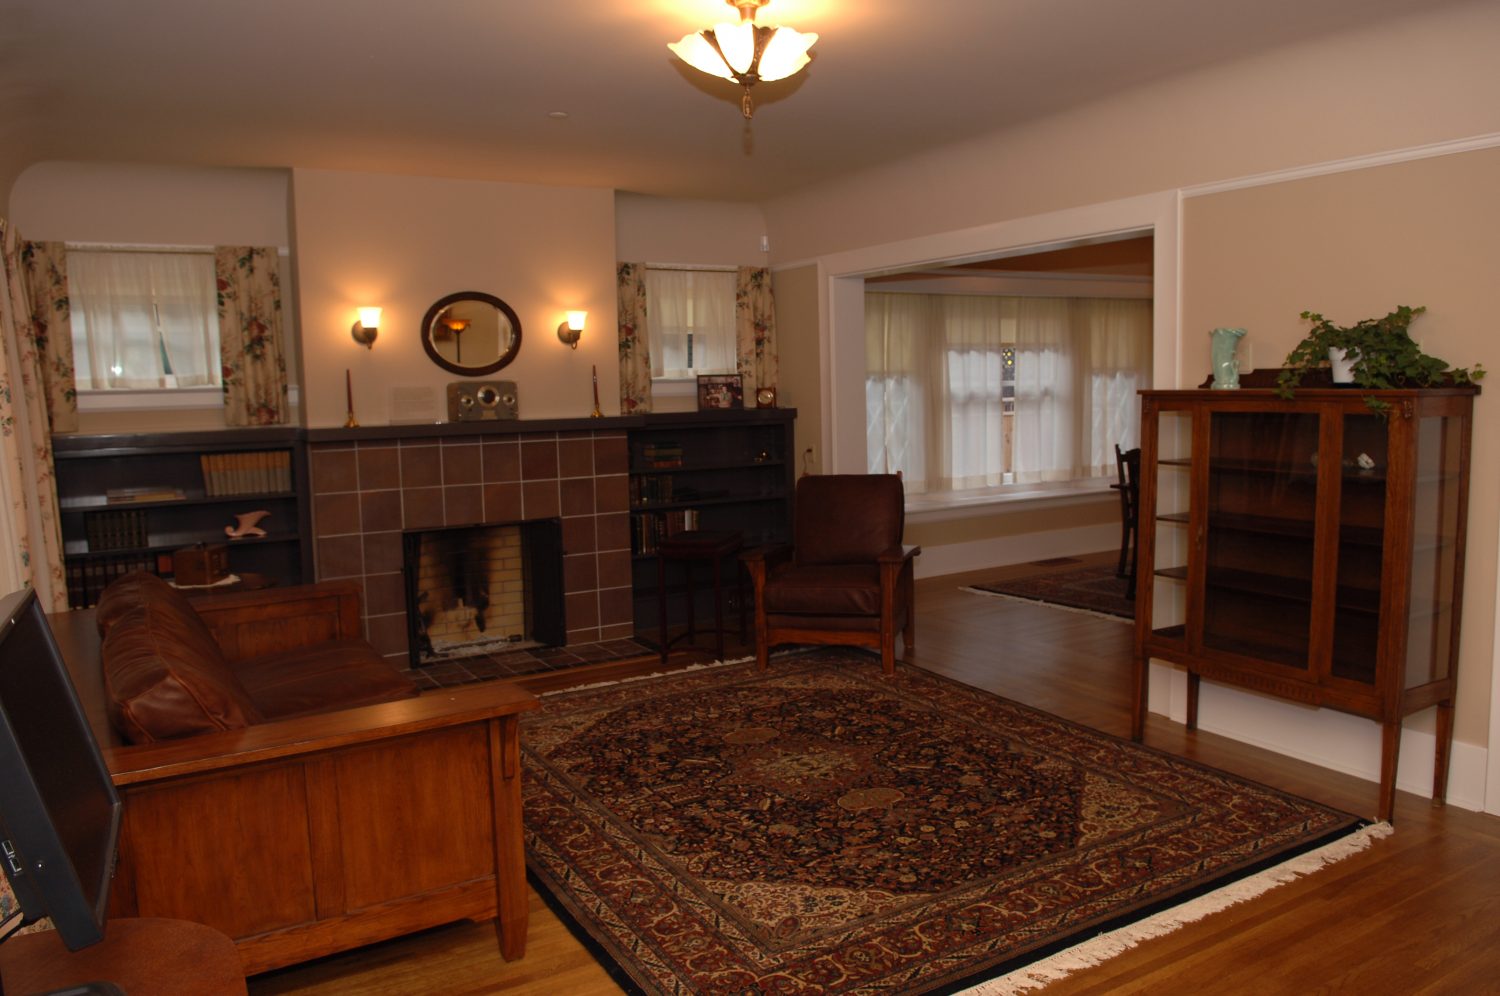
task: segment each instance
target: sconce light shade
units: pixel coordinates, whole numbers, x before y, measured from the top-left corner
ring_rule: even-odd
[[[560,340],[575,350],[584,329],[587,315],[587,311],[567,311],[566,320],[558,326],[557,333]]]
[[[358,307],[359,319],[351,326],[351,335],[356,342],[371,349],[378,334],[382,311],[381,307]]]

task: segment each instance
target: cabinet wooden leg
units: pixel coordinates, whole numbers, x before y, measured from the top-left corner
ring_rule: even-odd
[[[1451,699],[1438,704],[1437,712],[1435,760],[1432,798],[1434,805],[1445,805],[1448,773],[1451,754],[1454,714],[1454,706]]]
[[[1377,819],[1388,822],[1393,822],[1394,799],[1396,787],[1396,777],[1402,728],[1400,720],[1384,722],[1382,730],[1382,757]]]
[[[1199,675],[1193,672],[1188,672],[1187,680],[1186,728],[1190,730],[1196,730],[1198,723],[1198,715],[1200,680]]]

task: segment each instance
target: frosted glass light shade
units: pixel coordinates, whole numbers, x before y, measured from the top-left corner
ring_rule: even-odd
[[[375,329],[379,328],[383,309],[380,307],[358,307],[359,321],[360,325],[367,329]]]
[[[585,327],[587,311],[577,310],[577,311],[566,311],[566,326],[571,331],[582,331]]]
[[[668,45],[671,51],[688,64],[705,73],[734,82],[746,83],[754,61],[756,31],[761,31],[769,36],[753,79],[772,81],[791,76],[809,63],[808,51],[818,38],[817,33],[804,33],[782,27],[758,27],[751,22],[721,23],[706,31],[689,34],[679,41]],[[717,42],[722,58],[707,38],[710,33]]]
[[[758,71],[759,80],[769,82],[792,76],[811,62],[807,52],[819,37],[816,33],[804,33],[783,27],[778,27],[762,53]]]

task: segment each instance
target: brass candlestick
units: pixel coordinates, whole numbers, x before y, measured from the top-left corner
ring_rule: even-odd
[[[595,418],[602,418],[602,413],[599,402],[598,382],[597,375],[597,367],[595,364],[592,368],[592,382],[594,407],[590,417]]]
[[[352,398],[352,376],[350,370],[346,368],[346,398],[347,416],[344,428],[357,428],[360,424],[355,417]]]

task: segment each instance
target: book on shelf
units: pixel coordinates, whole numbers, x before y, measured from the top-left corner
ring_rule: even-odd
[[[211,497],[256,494],[284,493],[291,491],[291,452],[286,450],[203,453],[200,458],[205,495]]]
[[[661,540],[685,531],[695,530],[699,528],[700,517],[698,509],[680,509],[637,516],[633,519],[632,545],[634,552],[642,554],[655,554]]]
[[[180,488],[161,486],[144,486],[142,487],[128,487],[107,489],[105,493],[106,502],[110,504],[119,504],[137,502],[150,502],[184,500],[185,494]]]

